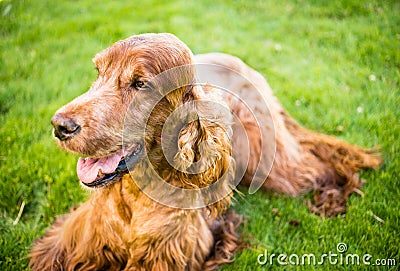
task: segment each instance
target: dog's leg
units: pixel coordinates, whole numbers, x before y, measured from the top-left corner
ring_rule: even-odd
[[[107,206],[103,204],[101,206],[97,205],[95,201],[91,201],[94,197],[92,199],[76,209],[56,220],[56,221],[43,237],[36,241],[30,254],[30,261],[29,265],[34,271],[39,270],[47,270],[51,271],[66,270],[120,270],[124,268],[127,260],[126,249],[110,225],[98,212],[103,206],[103,212],[107,214]]]
[[[242,223],[242,217],[230,209],[220,218],[214,221],[211,227],[213,233],[214,239],[214,247],[206,262],[203,265],[203,270],[209,271],[218,269],[219,266],[225,263],[229,263],[233,260],[232,258],[235,253],[238,249],[240,245],[240,237],[238,233],[239,228]]]
[[[308,167],[311,173],[308,177],[315,178],[310,180],[313,185],[313,190],[315,191],[314,202],[310,207],[311,211],[322,216],[333,216],[345,213],[347,200],[350,194],[354,192],[358,192],[364,181],[359,179],[358,173],[361,169],[372,168],[377,168],[381,163],[381,158],[375,149],[369,150],[358,147],[339,140],[335,137],[314,132],[303,128],[299,125],[288,115],[284,111],[283,115],[287,129],[296,139],[301,146],[304,159],[300,162],[298,171],[307,171]],[[293,178],[293,182],[298,181]]]
[[[63,225],[65,221],[69,214],[67,214],[57,219],[50,230],[47,231],[46,235],[41,238],[35,242],[34,246],[29,256],[30,260],[29,266],[32,271],[40,271],[38,270],[47,271],[53,271],[64,270],[63,265],[66,251],[63,248],[60,242],[60,237],[62,234],[63,229]]]
[[[161,217],[156,221],[151,221],[152,224],[158,221],[168,221],[167,225],[163,223],[159,227],[147,228],[147,230],[133,236],[132,244],[129,249],[130,257],[124,270],[155,270],[166,271],[170,270],[177,271],[184,271],[188,270],[197,271],[204,270],[202,266],[210,252],[213,245],[213,236],[209,224],[206,219],[206,212],[195,210],[184,210],[178,211],[165,207],[159,207]]]

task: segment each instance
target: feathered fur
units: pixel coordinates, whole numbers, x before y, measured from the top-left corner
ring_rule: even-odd
[[[176,187],[188,189],[205,188],[224,178],[218,185],[224,191],[230,191],[234,174],[234,163],[237,168],[246,167],[242,183],[249,185],[262,155],[267,155],[266,160],[274,165],[262,188],[296,196],[314,189],[315,195],[311,210],[321,215],[332,216],[345,212],[347,199],[352,192],[357,192],[362,183],[357,174],[361,168],[376,168],[380,163],[379,155],[370,150],[365,150],[340,141],[334,138],[304,129],[286,113],[262,76],[235,57],[222,54],[210,54],[193,57],[189,49],[172,34],[148,34],[137,36],[118,42],[94,58],[99,74],[89,91],[57,111],[56,115],[73,120],[81,125],[81,131],[68,140],[57,142],[68,151],[92,157],[104,157],[121,149],[126,110],[130,110],[133,126],[129,135],[135,138],[144,112],[152,93],[131,92],[129,83],[136,77],[148,80],[174,67],[196,63],[218,64],[214,75],[229,89],[234,89],[252,101],[249,108],[237,103],[231,96],[211,86],[195,86],[195,70],[187,69],[180,75],[167,78],[173,83],[182,86],[164,96],[150,115],[144,139],[149,160],[140,161],[131,173],[123,176],[122,180],[107,187],[93,191],[88,201],[69,213],[59,218],[41,239],[36,241],[30,255],[30,267],[34,270],[215,270],[219,265],[230,261],[239,244],[238,231],[242,218],[229,209],[232,193],[204,208],[184,209],[169,207],[152,199],[138,187],[135,180],[147,180],[146,189],[156,189],[154,178],[156,173],[164,181]],[[183,126],[176,140],[179,149],[173,159],[175,166],[171,165],[163,154],[161,143],[162,129],[169,115],[181,105],[189,105],[197,118]],[[244,144],[236,135],[237,128],[230,118],[214,112],[212,108],[202,108],[198,101],[217,100],[226,105],[242,124],[248,135],[250,146],[250,157],[248,165],[239,155]],[[259,128],[251,110],[259,110],[263,114],[270,116],[273,121]],[[266,97],[269,109],[259,107],[260,101],[252,97],[254,85]],[[263,133],[276,142],[276,151],[273,161],[269,156],[273,150],[270,144],[261,144],[261,137]],[[244,75],[244,79],[231,78],[224,73],[223,68],[228,68]],[[163,195],[177,202],[189,200],[181,195],[172,193]],[[201,173],[187,173],[200,160]],[[131,102],[141,95],[145,97],[139,102]],[[267,163],[260,169],[269,171]],[[211,160],[206,154],[212,152]]]

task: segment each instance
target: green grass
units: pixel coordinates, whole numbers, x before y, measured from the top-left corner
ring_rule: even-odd
[[[291,0],[273,1],[157,1],[50,1],[4,1],[0,2],[0,261],[0,270],[25,270],[28,262],[26,258],[33,240],[41,236],[57,215],[67,212],[72,205],[84,201],[87,195],[78,185],[75,169],[77,157],[59,150],[52,138],[50,119],[55,110],[87,89],[96,76],[91,59],[96,53],[116,41],[137,33],[152,32],[170,32],[176,34],[196,53],[216,51],[234,54],[265,75],[276,94],[290,113],[306,127],[326,133],[333,134],[346,141],[368,147],[381,145],[385,161],[382,169],[361,173],[368,181],[363,188],[364,197],[352,195],[346,217],[323,220],[309,213],[304,202],[311,196],[296,199],[259,192],[249,196],[244,188],[245,196],[237,201],[233,207],[247,218],[245,237],[251,240],[252,247],[237,254],[235,263],[223,266],[222,270],[263,270],[280,268],[278,264],[260,266],[256,257],[265,250],[276,254],[335,253],[337,244],[342,241],[348,245],[348,253],[371,254],[374,258],[395,258],[398,264],[392,271],[400,267],[399,229],[400,167],[400,5],[398,1],[344,1]],[[322,266],[287,266],[288,270],[297,269],[312,270],[317,269],[332,270],[362,269],[366,266],[330,265],[326,263]],[[19,222],[13,224],[23,204],[24,208]],[[291,224],[294,219],[301,223],[296,226]]]

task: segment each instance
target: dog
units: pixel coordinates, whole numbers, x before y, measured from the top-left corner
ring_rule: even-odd
[[[220,52],[194,56],[188,47],[174,35],[164,33],[137,35],[117,42],[93,58],[99,75],[88,91],[57,111],[51,120],[56,141],[62,149],[87,157],[78,159],[77,172],[82,186],[93,191],[87,202],[57,219],[43,237],[36,241],[30,254],[30,266],[32,270],[214,270],[224,263],[229,262],[240,244],[239,229],[243,218],[229,209],[238,182],[251,188],[253,192],[260,188],[293,196],[298,196],[310,191],[314,192],[313,203],[310,207],[311,211],[322,216],[334,216],[345,213],[347,200],[351,193],[358,192],[362,184],[357,173],[364,168],[377,168],[381,162],[379,153],[343,142],[333,137],[305,129],[290,117],[273,94],[264,77],[235,57]]]

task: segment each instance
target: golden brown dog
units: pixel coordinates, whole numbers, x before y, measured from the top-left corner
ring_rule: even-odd
[[[361,186],[357,173],[361,168],[376,168],[380,163],[380,157],[371,151],[347,144],[332,137],[316,133],[302,128],[286,113],[262,76],[235,57],[222,54],[210,54],[193,56],[189,48],[172,34],[143,34],[118,42],[93,58],[99,75],[89,91],[58,110],[52,119],[56,140],[63,149],[88,157],[79,159],[77,167],[78,176],[83,186],[93,190],[88,202],[58,219],[47,233],[35,243],[31,255],[30,267],[34,270],[212,270],[225,262],[229,262],[239,243],[238,230],[241,218],[228,209],[233,190],[239,181],[250,186],[254,193],[260,186],[292,196],[296,196],[311,190],[315,191],[312,211],[321,215],[332,216],[344,213],[348,196]]]

